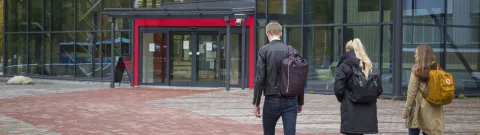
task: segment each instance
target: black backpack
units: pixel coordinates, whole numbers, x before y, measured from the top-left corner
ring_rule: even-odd
[[[277,95],[282,96],[297,96],[305,91],[304,90],[304,89],[306,82],[308,70],[308,64],[306,60],[301,56],[295,53],[294,54],[294,50],[292,46],[287,46],[287,53],[286,58],[282,61],[280,69],[276,86],[277,86]]]
[[[348,82],[348,91],[350,100],[355,103],[373,103],[377,101],[378,94],[377,91],[380,86],[378,83],[380,83],[379,78],[379,73],[377,72],[371,72],[368,77],[369,78],[366,78],[363,72],[357,67],[352,67],[353,72]]]

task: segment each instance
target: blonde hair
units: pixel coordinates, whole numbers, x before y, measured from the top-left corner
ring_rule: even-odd
[[[266,33],[270,33],[269,34],[277,36],[281,34],[282,30],[282,26],[279,23],[275,22],[269,22],[271,23],[267,24],[266,29]]]
[[[349,50],[353,50],[355,53],[357,58],[360,60],[360,64],[359,65],[366,77],[368,77],[369,74],[372,70],[373,66],[371,61],[368,56],[360,39],[356,38],[354,39],[349,41],[346,45],[346,49]]]

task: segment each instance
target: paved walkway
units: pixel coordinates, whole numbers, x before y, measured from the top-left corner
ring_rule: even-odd
[[[157,100],[148,102],[148,103],[195,112],[204,115],[214,116],[234,120],[242,123],[257,124],[261,124],[261,119],[252,116],[253,107],[251,106],[252,95],[251,91],[235,91],[229,92],[221,91],[219,92],[198,94],[185,97]],[[323,134],[338,134],[340,125],[340,116],[339,112],[340,105],[332,95],[307,94],[305,99],[306,103],[303,113],[299,115],[297,123],[297,131],[302,133]],[[455,100],[453,104],[446,106],[446,117],[447,121],[446,134],[473,134],[480,133],[480,99],[473,99]],[[403,110],[404,101],[382,100],[378,102],[379,134],[407,134],[404,124],[404,119],[400,117]],[[276,128],[282,129],[281,118]]]
[[[96,87],[91,86],[69,90],[50,89],[51,86],[41,86],[45,88],[22,90],[22,87],[32,87],[30,86],[8,86],[10,90],[0,86],[0,114],[0,134],[33,134],[37,135],[76,134],[97,134],[101,135],[116,134],[161,134],[165,135],[192,134],[202,134],[223,135],[227,134],[244,135],[262,134],[261,120],[252,116],[251,91],[234,90],[229,92],[217,89],[213,90],[195,90],[173,89],[168,87],[158,88],[129,88],[107,89],[101,83]],[[302,134],[339,134],[339,105],[331,95],[306,94],[306,101],[305,110],[298,118],[297,131]],[[468,99],[464,100],[456,100],[454,104],[447,106],[447,134],[470,134],[480,133],[480,99]],[[380,134],[406,134],[403,120],[400,115],[404,101],[380,101],[378,107]],[[277,127],[277,132],[282,133],[281,119]],[[28,93],[26,94],[13,94],[17,89],[19,93]]]

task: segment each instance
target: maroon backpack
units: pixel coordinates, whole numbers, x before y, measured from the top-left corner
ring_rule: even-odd
[[[304,92],[304,88],[306,83],[308,68],[308,64],[306,60],[301,56],[295,53],[294,54],[294,50],[292,46],[287,46],[288,49],[287,52],[286,58],[282,61],[276,86],[277,86],[277,95],[282,96],[297,96],[302,93]]]

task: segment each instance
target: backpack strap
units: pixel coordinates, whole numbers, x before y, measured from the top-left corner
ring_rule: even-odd
[[[290,55],[294,55],[295,53],[294,48],[290,45],[285,45],[287,46],[287,50],[285,58],[289,57]]]

